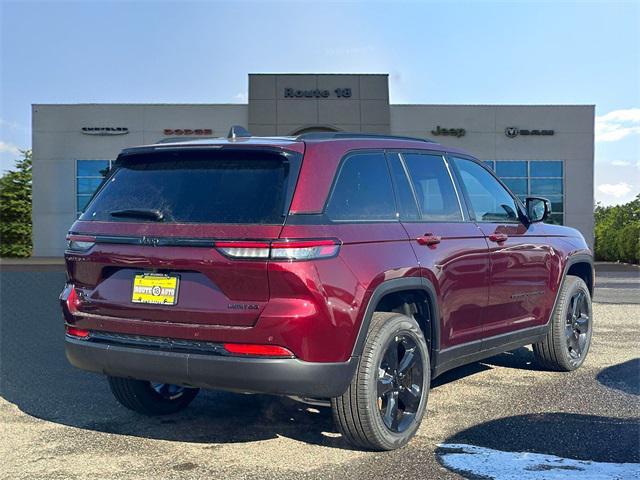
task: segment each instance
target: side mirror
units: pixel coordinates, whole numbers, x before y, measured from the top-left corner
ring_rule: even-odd
[[[551,212],[551,205],[549,200],[545,198],[535,197],[526,197],[526,206],[528,218],[531,223],[541,222],[545,220]]]

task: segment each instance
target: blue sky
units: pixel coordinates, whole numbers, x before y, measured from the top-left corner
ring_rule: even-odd
[[[247,72],[299,72],[390,73],[391,103],[443,103],[596,104],[596,199],[608,205],[628,201],[640,191],[640,2],[408,2],[150,2],[16,2],[0,0],[1,69],[0,104],[0,169],[10,168],[19,148],[30,147],[30,104],[35,103],[132,102],[246,103]]]

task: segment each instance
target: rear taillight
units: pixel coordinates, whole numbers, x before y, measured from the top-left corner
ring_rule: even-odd
[[[337,255],[340,247],[340,241],[333,239],[322,239],[318,240],[281,240],[270,242],[232,241],[215,242],[216,248],[227,257],[239,259],[270,259],[280,261],[292,261],[330,258]]]
[[[86,339],[89,337],[90,333],[87,329],[82,329],[70,326],[66,326],[66,334],[70,336],[79,338]]]
[[[257,356],[276,357],[285,357],[289,358],[294,357],[293,353],[286,348],[280,346],[270,345],[248,344],[225,343],[224,347],[229,353],[237,355]]]
[[[328,258],[336,256],[339,250],[340,244],[337,240],[308,240],[302,241],[295,240],[291,241],[273,242],[271,246],[271,258],[275,260],[306,260],[313,259]]]
[[[78,307],[80,302],[76,291],[75,286],[71,285],[68,295],[66,299],[66,305],[70,314],[74,314],[78,311]]]
[[[96,238],[92,236],[82,235],[75,235],[71,234],[67,236],[67,250],[72,251],[86,251],[93,247],[95,243]]]
[[[266,242],[236,241],[238,242],[215,242],[215,247],[225,255],[232,258],[261,259],[267,259],[269,256],[270,248],[270,244]]]

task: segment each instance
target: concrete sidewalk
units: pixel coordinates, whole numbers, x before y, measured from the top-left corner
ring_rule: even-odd
[[[9,271],[63,271],[65,263],[63,257],[30,257],[28,258],[0,258],[0,270]]]

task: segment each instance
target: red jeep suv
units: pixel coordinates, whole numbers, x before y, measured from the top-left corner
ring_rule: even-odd
[[[548,200],[528,197],[523,205],[483,163],[464,152],[421,139],[348,133],[308,134],[297,137],[258,138],[235,126],[228,137],[124,149],[80,218],[71,226],[65,255],[69,281],[60,297],[66,326],[66,356],[78,368],[107,375],[114,397],[126,407],[144,414],[168,414],[188,406],[200,388],[287,395],[330,403],[338,429],[350,443],[364,449],[389,450],[405,445],[417,431],[424,414],[431,380],[449,369],[530,344],[542,368],[569,372],[581,366],[587,354],[592,333],[591,296],[594,284],[593,257],[581,234],[574,229],[543,223],[551,208]]]

